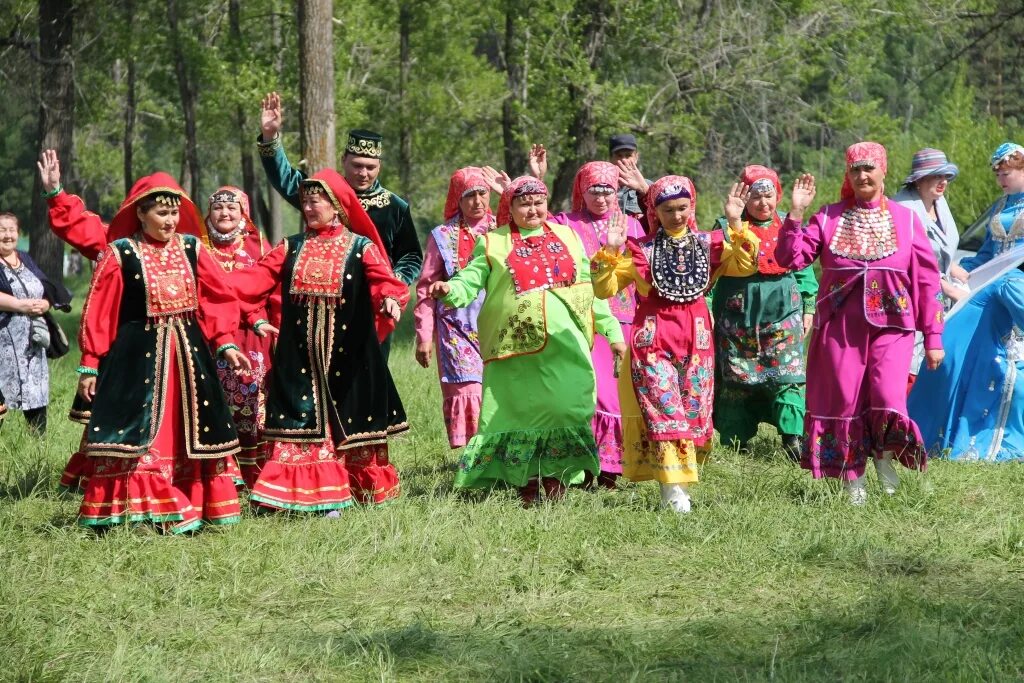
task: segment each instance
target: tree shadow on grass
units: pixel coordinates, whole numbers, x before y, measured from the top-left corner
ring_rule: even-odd
[[[288,644],[296,658],[335,671],[373,669],[385,677],[460,680],[558,681],[679,680],[1018,680],[1024,671],[1024,577],[1010,575],[990,584],[946,584],[945,591],[915,587],[912,580],[882,582],[870,597],[803,609],[760,611],[756,607],[704,617],[668,614],[658,621],[625,626],[573,628],[550,623],[556,619],[534,622],[527,616],[486,620],[479,616],[468,631],[438,627],[433,620],[420,620],[386,629],[309,634]]]

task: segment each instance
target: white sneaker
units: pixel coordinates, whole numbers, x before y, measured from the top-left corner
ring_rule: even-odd
[[[851,505],[857,506],[861,506],[865,504],[867,499],[867,494],[865,482],[865,476],[863,475],[854,480],[849,480],[845,482],[844,487],[849,497]]]
[[[691,501],[686,484],[661,484],[662,509],[670,509],[681,514],[685,514],[691,512]]]
[[[893,456],[892,452],[883,452],[882,458],[874,458],[874,466],[879,480],[885,493],[890,496],[895,494],[899,484],[899,476],[892,464]]]

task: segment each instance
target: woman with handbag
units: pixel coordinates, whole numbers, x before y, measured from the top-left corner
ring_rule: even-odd
[[[0,391],[6,398],[6,406],[23,412],[32,431],[39,436],[45,433],[47,424],[47,406],[49,402],[49,371],[46,358],[51,345],[58,346],[60,339],[52,339],[61,334],[55,323],[45,317],[55,304],[66,308],[69,298],[64,289],[58,297],[57,288],[37,266],[28,253],[17,249],[19,227],[16,215],[9,213],[0,213],[0,356],[11,361],[0,364]]]

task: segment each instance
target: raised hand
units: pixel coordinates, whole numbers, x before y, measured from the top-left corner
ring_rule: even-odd
[[[627,226],[626,215],[616,211],[608,227],[606,247],[615,253],[619,253],[626,241],[627,237]]]
[[[730,227],[735,229],[740,227],[742,215],[749,197],[749,186],[743,183],[735,183],[731,188],[724,204],[724,213]]]
[[[507,186],[511,183],[511,179],[505,171],[498,171],[492,167],[488,166],[484,166],[481,170],[491,190],[501,194]]]
[[[646,192],[648,188],[648,184],[639,168],[635,159],[621,159],[615,162],[620,171],[620,175],[619,182],[620,186],[627,187],[641,194]]]
[[[434,299],[441,299],[448,295],[450,291],[450,286],[447,282],[439,281],[431,284],[428,291],[429,296]]]
[[[800,176],[794,183],[791,193],[791,202],[790,213],[795,217],[802,217],[803,213],[811,204],[816,194],[815,179],[813,175],[805,173]]]
[[[37,164],[39,171],[42,187],[45,192],[53,192],[56,188],[60,186],[60,164],[58,156],[55,150],[51,149],[44,150]]]
[[[536,178],[543,180],[546,174],[548,169],[546,148],[540,144],[532,144],[529,156],[529,162],[530,174]]]
[[[268,141],[276,137],[279,133],[283,124],[283,110],[280,95],[276,92],[271,92],[264,97],[261,103],[261,129],[264,141]]]

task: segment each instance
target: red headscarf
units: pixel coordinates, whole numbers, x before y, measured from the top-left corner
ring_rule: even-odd
[[[330,168],[324,168],[302,182],[317,182],[325,189],[335,209],[341,213],[342,222],[353,232],[368,238],[377,246],[383,258],[388,258],[386,250],[374,224],[362,206],[354,191],[344,177],[335,170]]]
[[[520,176],[515,179],[505,188],[500,198],[496,224],[500,226],[511,225],[511,204],[513,199],[520,196],[535,194],[548,195],[548,190],[543,181],[531,176]]]
[[[596,185],[608,185],[614,190],[618,189],[620,172],[618,167],[611,163],[603,161],[593,161],[585,164],[580,168],[575,177],[572,195],[572,210],[576,212],[580,211],[585,207],[584,195],[590,188]]]
[[[646,197],[648,228],[652,232],[660,226],[656,210],[658,196],[676,186],[690,196],[692,209],[687,224],[691,230],[697,230],[696,214],[697,194],[694,184],[688,177],[671,175],[660,178],[648,188]]]
[[[764,166],[758,165],[749,165],[744,168],[740,177],[741,182],[749,186],[754,184],[758,180],[766,179],[772,182],[776,191],[776,197],[781,198],[782,190],[780,179],[775,171]]]
[[[141,229],[141,223],[135,211],[136,204],[147,196],[156,193],[165,193],[177,195],[180,200],[180,215],[177,232],[198,237],[208,246],[209,242],[204,223],[196,207],[184,191],[170,175],[164,172],[157,172],[137,180],[131,189],[128,196],[122,203],[108,227],[107,236],[108,242],[131,236]]]
[[[466,192],[472,189],[482,188],[490,190],[481,168],[469,166],[458,170],[451,177],[446,201],[444,209],[444,220],[448,221],[460,213],[460,202]]]
[[[870,161],[875,167],[880,168],[884,175],[887,171],[887,152],[880,143],[866,141],[853,144],[846,149],[846,172],[850,170],[855,163],[866,161]],[[841,199],[846,200],[853,198],[854,192],[848,179],[845,175],[841,191]]]

